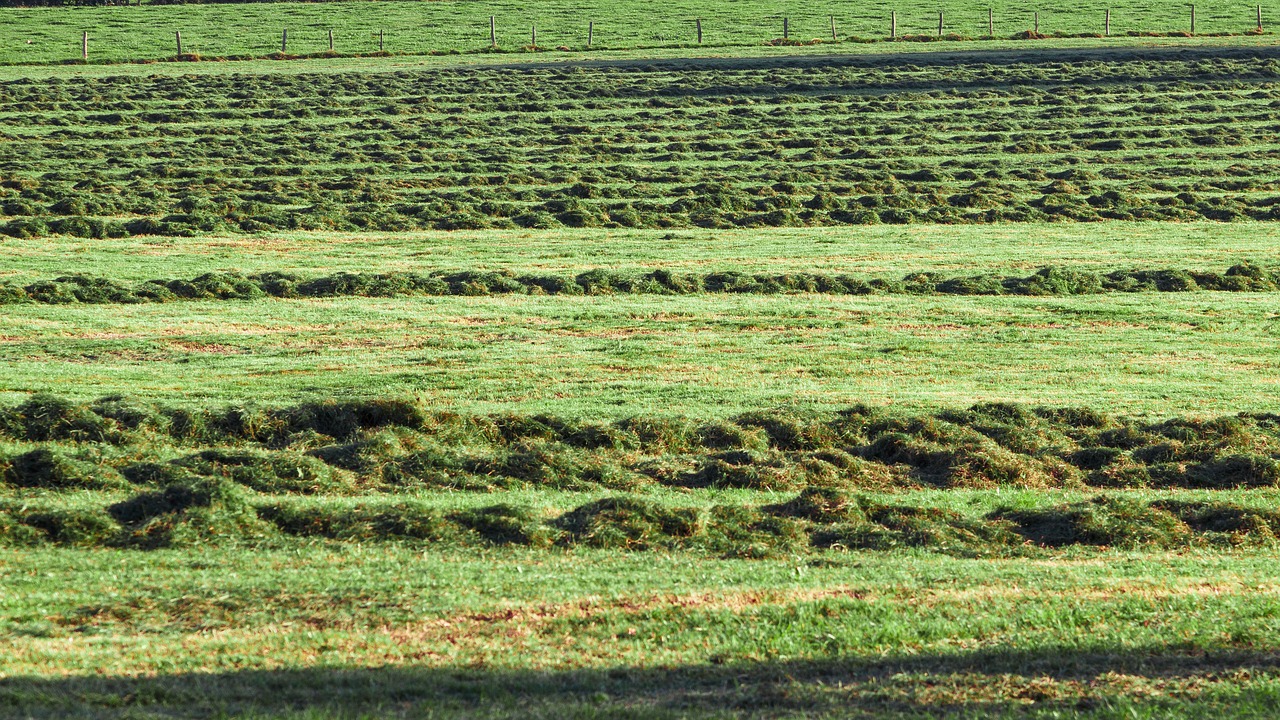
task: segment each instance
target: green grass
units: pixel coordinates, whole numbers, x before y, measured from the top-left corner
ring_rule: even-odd
[[[804,4],[789,0],[727,5],[690,0],[664,6],[661,12],[640,2],[540,2],[536,7],[510,2],[407,2],[402,0],[371,5],[357,2],[154,6],[130,8],[98,8],[6,9],[5,36],[17,42],[7,42],[0,63],[51,63],[80,58],[81,32],[91,34],[91,60],[134,60],[172,57],[176,52],[173,32],[182,31],[184,52],[208,56],[266,55],[280,50],[282,29],[288,28],[290,53],[318,53],[328,49],[327,30],[334,30],[336,51],[348,53],[377,52],[379,30],[385,30],[385,50],[400,53],[477,51],[489,46],[489,15],[496,15],[500,47],[514,51],[530,44],[530,25],[537,25],[539,47],[552,49],[563,45],[578,50],[586,48],[588,20],[595,22],[594,49],[696,46],[695,18],[703,18],[704,43],[710,47],[757,45],[782,36],[782,17],[790,18],[791,39],[832,39],[828,15],[836,15],[839,37],[888,38],[890,10],[898,10],[898,35],[937,35],[938,10],[946,11],[946,32],[972,37],[987,36],[987,5],[966,0],[953,1],[934,8],[901,8],[883,2],[852,7],[832,3]],[[1164,0],[1156,3],[1125,2],[1112,8],[1112,33],[1188,31],[1189,17],[1185,4]],[[1065,0],[1039,9],[1041,33],[1102,34],[1104,17],[1096,6]],[[1252,5],[1218,2],[1198,5],[1196,29],[1199,33],[1243,33],[1256,27]],[[1033,28],[1032,9],[1004,5],[995,9],[996,35],[1004,37]]]
[[[1243,260],[1268,265],[1280,262],[1280,225],[1262,224],[1117,222],[1082,226],[1060,224],[967,226],[910,225],[851,228],[790,228],[743,230],[528,230],[515,232],[469,231],[402,233],[276,233],[250,237],[209,235],[192,238],[91,239],[63,237],[6,240],[0,280],[22,284],[63,275],[82,274],[136,282],[165,277],[190,277],[209,272],[290,272],[309,276],[343,272],[422,272],[478,269],[574,275],[597,267],[629,272],[664,268],[684,272],[736,271],[777,273],[800,272],[852,273],[860,276],[897,279],[907,272],[1028,274],[1041,266],[1058,265],[1099,272],[1145,268],[1178,268],[1216,272]]]
[[[1277,585],[1276,293],[1199,291],[1058,297],[789,294],[402,296],[3,306],[0,441],[0,717],[136,717],[1274,717],[1280,709]],[[492,270],[570,277],[586,270],[842,274],[895,279],[909,272],[1022,277],[1047,264],[1098,273],[1161,268],[1219,272],[1240,261],[1276,265],[1275,57],[1268,39],[1162,41],[1148,52],[1131,39],[943,44],[944,54],[906,54],[909,43],[838,47],[759,48],[746,8],[715,8],[734,36],[712,37],[723,60],[648,62],[686,49],[600,50],[619,63],[511,63],[517,55],[24,68],[0,70],[0,222],[7,236],[0,281],[20,286],[76,272],[131,283],[219,272],[369,273]],[[175,23],[234,18],[255,28],[222,53],[266,53],[281,18],[299,44],[345,14],[349,34],[413,15],[422,37],[464,50],[474,27],[429,31],[443,14],[488,17],[484,4],[337,3],[13,11],[9,26],[40,41],[0,51],[0,62],[52,61],[82,18],[111,18],[121,58],[163,52]],[[651,22],[639,7],[616,13],[651,34],[671,33],[689,5]],[[540,36],[559,42],[567,7],[541,5]],[[601,20],[598,42],[616,49],[675,41],[618,36]],[[829,11],[776,6],[801,34]],[[1210,29],[1250,8],[1202,7],[1201,29]],[[984,7],[946,7],[958,24],[985,19]],[[852,213],[872,210],[891,225],[856,226]],[[191,50],[214,52],[196,30],[183,29]],[[432,231],[463,215],[479,229]],[[954,52],[959,47],[1015,48],[1014,54]],[[902,12],[903,33],[930,18]],[[1144,5],[1148,20],[1183,8]],[[1241,222],[1128,222],[1157,217]]]
[[[1187,407],[1206,414],[1273,408],[1275,302],[1269,294],[1196,294],[1060,298],[867,296],[858,298],[822,296],[534,297],[209,301],[131,307],[127,314],[112,306],[12,306],[7,308],[5,395],[54,390],[83,400],[112,393],[187,402],[285,402],[332,397],[415,396],[434,406],[470,411],[549,411],[577,416],[672,412],[701,417],[790,402],[835,407],[861,402],[909,407],[958,406],[990,400],[1059,405],[1078,404],[1136,414],[1171,414]]]
[[[421,298],[201,301],[145,306],[7,306],[5,340],[9,361],[1,383],[7,398],[49,390],[84,400],[117,393],[170,403],[294,402],[331,397],[415,396],[434,406],[469,411],[552,412],[584,417],[674,413],[708,418],[780,403],[840,407],[860,402],[911,408],[957,407],[988,400],[1092,407],[1125,414],[1162,415],[1272,410],[1275,399],[1272,294],[1200,293],[1053,298],[866,296],[646,296]],[[437,233],[403,237],[324,235],[136,241],[14,241],[6,277],[22,283],[75,271],[133,280],[218,270],[417,271],[466,267],[572,273],[590,268],[787,271],[809,268],[893,278],[916,268],[955,274],[1021,273],[1053,259],[1101,271],[1139,267],[1221,268],[1226,262],[1277,258],[1271,225],[1173,224],[1134,224],[771,230],[722,232],[617,231],[600,236],[588,232]]]
[[[213,60],[199,63],[158,60],[76,63],[0,65],[0,78],[84,78],[144,75],[168,77],[239,74],[246,75],[289,75],[346,72],[379,73],[442,68],[459,69],[609,65],[643,62],[688,65],[710,63],[753,64],[783,59],[806,60],[857,57],[916,59],[956,54],[968,57],[994,59],[1030,54],[1042,57],[1126,57],[1138,52],[1166,51],[1174,49],[1238,53],[1275,46],[1275,36],[1269,31],[1261,35],[1132,36],[1094,37],[1049,37],[1032,41],[1017,39],[952,40],[945,37],[931,42],[848,42],[796,46],[774,45],[645,47],[620,50],[543,50],[537,53],[516,52],[408,55],[395,54],[307,55],[284,61],[267,58]]]
[[[191,718],[221,712],[259,717],[417,716],[590,716],[608,712],[640,717],[758,716],[933,716],[945,708],[965,716],[1165,717],[1214,712],[1231,717],[1262,716],[1275,709],[1275,600],[1271,553],[1162,554],[1094,553],[1047,563],[976,561],[901,553],[883,559],[851,554],[817,565],[796,560],[728,561],[652,554],[503,552],[435,553],[352,546],[271,552],[206,551],[154,553],[51,551],[7,559],[8,592],[0,603],[9,646],[0,693],[10,711],[33,717],[121,717],[156,712]]]

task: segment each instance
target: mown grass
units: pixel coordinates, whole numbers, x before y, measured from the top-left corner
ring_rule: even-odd
[[[5,392],[9,398],[35,391],[65,392],[78,399],[117,394],[187,403],[292,402],[304,399],[416,396],[437,407],[463,410],[540,412],[583,416],[671,412],[701,417],[776,404],[954,406],[992,400],[1119,409],[1131,414],[1268,410],[1273,406],[1273,301],[1267,293],[1163,293],[1052,298],[764,295],[419,298],[217,301],[140,305],[123,314],[111,305],[7,306]]]
[[[587,417],[672,413],[705,418],[791,402],[837,408],[863,402],[925,408],[997,400],[1055,405],[1086,405],[1121,413],[1173,416],[1192,406],[1207,414],[1272,409],[1270,294],[1196,293],[1047,299],[886,296],[611,296],[201,301],[131,308],[127,314],[108,306],[7,306],[5,391],[9,400],[43,389],[86,400],[115,393],[168,403],[293,403],[309,398],[417,395],[433,406],[468,411],[550,412]],[[693,232],[623,231],[608,233],[530,231],[512,239],[492,233],[435,233],[403,238],[297,234],[283,237],[130,241],[15,241],[5,264],[14,283],[85,271],[136,281],[165,274],[282,268],[306,274],[339,271],[425,271],[469,266],[569,274],[602,265],[640,272],[662,264],[688,272],[731,268],[787,273],[808,268],[894,278],[915,267],[950,274],[1023,273],[1056,256],[1099,272],[1143,266],[1221,269],[1224,262],[1276,259],[1269,225],[1169,224],[1109,224]]]
[[[1270,295],[1199,294],[1081,298],[945,298],[898,296],[632,296],[265,300],[137,307],[124,314],[108,307],[6,307],[8,366],[2,382],[9,398],[44,389],[86,399],[118,393],[170,403],[239,403],[248,397],[284,405],[308,398],[416,395],[439,407],[599,416],[674,412],[702,418],[792,402],[838,407],[864,402],[922,408],[996,400],[1058,405],[1088,405],[1122,413],[1172,415],[1194,406],[1207,414],[1272,409]],[[136,281],[164,274],[281,268],[309,274],[338,271],[423,271],[475,267],[569,274],[604,265],[639,272],[661,265],[698,272],[736,267],[775,272],[816,269],[894,278],[915,267],[949,274],[1022,273],[1056,257],[1099,272],[1145,266],[1221,269],[1224,262],[1276,259],[1270,225],[1117,224],[674,232],[654,231],[532,231],[510,238],[492,233],[434,233],[403,238],[298,234],[280,237],[133,241],[14,241],[8,267],[15,283],[85,271]]]
[[[621,550],[696,550],[731,556],[763,557],[819,549],[891,549],[905,546],[968,554],[999,555],[1080,545],[1157,548],[1275,544],[1280,515],[1253,501],[1178,496],[1181,489],[1274,491],[1280,487],[1280,439],[1274,414],[1143,422],[1080,408],[1026,408],[998,403],[911,417],[860,406],[823,414],[777,410],[745,413],[722,422],[700,423],[683,418],[635,417],[612,423],[521,415],[471,416],[435,412],[397,400],[312,404],[272,410],[157,407],[108,397],[86,406],[42,395],[0,412],[0,427],[11,440],[42,443],[16,447],[0,457],[0,481],[13,499],[0,505],[0,544],[144,547],[277,543],[283,537],[420,544],[611,548]],[[1106,495],[1002,504],[976,515],[981,498],[969,498],[962,511],[864,492],[899,493],[924,488],[1011,490],[1143,489],[1155,496]],[[499,502],[451,507],[430,501],[431,492],[498,493]],[[518,503],[519,490],[566,492],[541,510]],[[701,502],[654,503],[644,494],[672,490],[703,494]],[[295,496],[360,497],[356,502],[298,502]],[[723,497],[722,489],[774,493],[769,497]],[[70,506],[59,500],[63,491],[77,491]],[[109,491],[94,499],[78,491]]]
[[[596,267],[573,276],[477,270],[473,268],[455,272],[338,273],[313,277],[274,270],[263,273],[206,273],[190,278],[154,278],[138,284],[93,275],[64,275],[21,285],[0,281],[0,304],[132,304],[178,302],[185,300],[255,300],[264,298],[397,297],[487,296],[494,295],[567,296],[745,294],[768,295],[814,293],[839,296],[908,295],[1026,296],[1031,297],[1095,295],[1107,293],[1198,292],[1269,293],[1280,289],[1280,269],[1246,262],[1228,267],[1225,272],[1188,270],[1184,268],[1149,268],[1101,273],[1061,266],[1045,266],[1026,276],[1004,276],[988,273],[949,277],[943,273],[912,271],[899,278],[874,278],[846,273],[801,272],[785,273],[753,273],[739,268],[706,273],[673,272],[666,267],[648,272],[628,272]]]
[[[688,66],[711,64],[739,66],[790,58],[801,61],[850,56],[917,58],[957,53],[985,61],[1032,53],[1044,58],[1131,57],[1136,53],[1207,52],[1234,54],[1247,53],[1273,46],[1276,40],[1270,30],[1261,35],[1132,36],[1114,36],[1109,38],[1049,36],[1043,39],[984,39],[981,43],[943,38],[930,42],[848,42],[812,45],[749,45],[726,47],[654,47],[619,50],[546,50],[536,53],[482,53],[407,55],[392,53],[298,55],[296,63],[264,58],[237,60],[208,58],[209,62],[146,61],[0,65],[0,78],[50,79],[140,75],[168,77],[195,75],[287,75],[347,72],[378,73],[420,69],[470,69],[490,67],[609,65],[642,62]]]
[[[1049,264],[1102,273],[1146,267],[1217,271],[1246,260],[1269,266],[1280,262],[1280,226],[1269,224],[1115,222],[1082,225],[1065,224],[927,225],[820,228],[764,228],[748,230],[635,230],[625,229],[419,232],[394,234],[301,232],[266,233],[251,237],[212,234],[189,238],[80,238],[64,236],[6,240],[0,281],[21,284],[66,275],[90,275],[137,283],[160,277],[192,277],[210,272],[250,274],[277,271],[312,276],[343,272],[453,272],[470,269],[573,276],[598,267],[621,272],[647,272],[660,267],[679,272],[707,272],[734,269],[755,273],[852,273],[871,278],[899,278],[908,270],[958,275],[985,273],[1024,275]]]
[[[1275,594],[1269,553],[1162,554],[1096,553],[1044,563],[960,559],[899,553],[884,561],[853,553],[818,565],[792,559],[745,561],[591,551],[562,555],[526,551],[421,553],[405,549],[345,547],[266,552],[210,551],[133,555],[118,552],[52,551],[10,556],[8,592],[0,604],[10,642],[0,687],[6,707],[28,716],[114,717],[155,711],[187,718],[222,712],[258,717],[417,716],[591,716],[610,712],[642,717],[790,716],[935,716],[944,710],[964,716],[1114,717],[1127,712],[1163,717],[1209,711],[1240,718],[1274,710]]]
[[[684,67],[638,64],[334,74],[91,78],[71,83],[25,79],[0,84],[0,113],[7,115],[5,152],[0,152],[0,233],[20,238],[60,234],[99,238],[293,230],[381,231],[555,228],[738,228],[1118,220],[1273,221],[1278,211],[1270,149],[1275,143],[1273,62],[1267,50],[1060,63],[1056,58],[975,60],[935,55],[922,66],[890,58],[848,58]]]
[[[281,30],[288,28],[290,54],[319,54],[328,50],[327,30],[333,29],[338,53],[372,53],[379,51],[378,32],[385,29],[385,50],[395,53],[475,52],[489,47],[489,15],[497,16],[500,48],[516,52],[531,44],[530,26],[537,25],[540,48],[586,49],[588,21],[595,23],[593,48],[605,50],[664,47],[696,48],[695,18],[703,18],[704,43],[709,47],[758,46],[783,35],[782,17],[789,17],[792,40],[832,40],[828,15],[836,16],[838,38],[888,38],[890,10],[898,11],[898,34],[931,38],[937,34],[938,10],[946,11],[946,33],[954,37],[987,37],[987,6],[966,0],[948,2],[936,8],[895,7],[883,2],[854,8],[833,3],[805,4],[785,0],[726,7],[699,0],[681,0],[658,12],[644,4],[543,2],[534,7],[511,2],[429,3],[399,1],[370,6],[356,2],[164,6],[125,8],[8,8],[5,33],[11,40],[0,55],[0,63],[58,63],[79,58],[81,32],[91,33],[90,59],[124,61],[174,57],[174,31],[183,32],[183,52],[201,57],[264,56],[281,51]],[[1123,3],[1112,9],[1112,33],[1188,31],[1190,17],[1183,4],[1166,1],[1155,3]],[[1040,32],[1102,35],[1104,16],[1095,6],[1063,0],[1040,9]],[[1200,33],[1243,33],[1257,26],[1250,5],[1208,4],[1199,9],[1196,30]],[[1022,7],[996,6],[996,35],[1003,38],[1033,28],[1033,11]]]
[[[811,557],[867,550],[890,551],[911,548],[966,557],[1049,558],[1080,547],[1161,550],[1275,548],[1280,519],[1262,497],[1243,505],[1223,498],[1223,492],[1195,500],[1184,493],[1154,491],[1141,498],[1123,493],[1098,494],[1055,504],[1049,496],[1014,509],[998,497],[969,497],[963,512],[896,497],[874,498],[816,486],[773,503],[736,503],[715,495],[682,499],[678,505],[658,504],[644,497],[615,493],[592,500],[572,496],[544,497],[555,504],[540,511],[518,503],[519,492],[499,503],[439,503],[412,498],[373,497],[343,502],[254,499],[228,481],[191,478],[105,504],[102,496],[78,508],[40,499],[23,499],[21,508],[9,501],[0,515],[0,545],[18,548],[48,546],[144,549],[222,546],[272,548],[331,543],[403,544],[422,548],[527,547],[551,552],[589,548],[641,552],[687,552],[730,558]],[[972,512],[984,502],[995,507],[984,514]]]
[[[847,296],[810,291],[780,295],[555,295],[275,298],[136,305],[6,305],[0,422],[0,637],[0,715],[66,717],[638,716],[1274,717],[1280,702],[1274,557],[1279,530],[1273,291],[1116,294],[1077,297]],[[1276,262],[1270,223],[1006,225],[995,219],[1259,218],[1273,212],[1274,58],[1260,53],[1197,51],[1100,65],[961,61],[714,65],[399,71],[396,61],[280,63],[281,71],[247,78],[204,64],[191,75],[40,72],[0,86],[11,143],[3,162],[5,228],[110,236],[129,225],[192,238],[13,240],[3,273],[16,286],[78,272],[132,284],[211,272],[436,273],[474,269],[573,277],[586,270],[843,274],[896,279],[909,272],[1018,277],[1063,261],[1092,273],[1165,268],[1219,272],[1241,260]],[[899,219],[991,222],[983,228],[841,227],[736,231],[714,225],[763,223],[763,204],[777,203],[781,224],[847,223],[851,203]],[[475,217],[506,229],[378,236],[370,228],[424,227],[507,193],[522,213],[491,205]],[[614,192],[647,203],[639,222],[682,226],[646,232],[623,228]],[[331,219],[346,232],[280,234],[293,218]],[[527,211],[598,229],[515,229]],[[867,151],[819,158],[833,126]],[[641,167],[657,184],[618,182]]]

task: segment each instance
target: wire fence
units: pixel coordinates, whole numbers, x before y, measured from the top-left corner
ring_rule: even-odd
[[[887,2],[838,11],[834,8],[761,5],[759,14],[738,10],[722,13],[649,16],[635,5],[585,7],[550,6],[533,15],[519,8],[489,6],[491,14],[477,15],[473,6],[423,2],[254,3],[247,5],[152,5],[115,7],[8,9],[0,20],[0,64],[58,63],[79,60],[114,62],[157,60],[176,57],[243,58],[282,55],[432,54],[566,49],[575,51],[702,46],[715,47],[904,40],[1011,38],[1154,35],[1239,35],[1264,33],[1267,11],[1262,5],[1155,3],[1080,7],[1082,0],[1045,9],[986,7],[962,0],[936,9],[894,8]],[[687,10],[709,10],[697,0],[689,0]]]

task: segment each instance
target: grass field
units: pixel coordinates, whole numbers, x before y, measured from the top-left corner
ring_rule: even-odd
[[[385,51],[400,53],[475,52],[489,47],[489,16],[496,16],[499,48],[516,51],[530,45],[532,27],[537,27],[539,48],[586,49],[588,23],[594,23],[593,50],[697,46],[695,20],[702,18],[705,47],[756,46],[783,36],[782,19],[787,17],[792,40],[831,39],[830,15],[836,17],[838,38],[888,38],[891,12],[896,12],[898,35],[936,36],[939,10],[944,12],[944,33],[970,37],[987,37],[987,4],[963,0],[928,6],[901,7],[885,2],[850,5],[769,0],[765,2],[719,4],[693,0],[664,4],[661,11],[640,2],[542,2],[532,5],[509,2],[429,2],[395,0],[373,4],[356,2],[181,5],[130,7],[6,9],[6,20],[0,27],[0,64],[61,62],[80,58],[82,31],[91,33],[91,60],[126,61],[172,57],[176,52],[174,31],[182,31],[184,52],[212,57],[261,56],[280,51],[282,30],[288,29],[288,52],[304,54],[328,51],[328,31],[333,29],[336,52],[377,53],[380,30]],[[1191,15],[1186,4],[1167,0],[1148,4],[1128,0],[1112,7],[1112,34],[1189,32]],[[1105,13],[1096,6],[1068,0],[1038,8],[1041,33],[1103,34]],[[1257,28],[1254,4],[1219,1],[1197,4],[1196,33],[1241,33]],[[1034,9],[1009,6],[994,11],[995,35],[1003,37],[1034,29]],[[1264,21],[1279,9],[1264,3]]]
[[[1167,50],[1065,61],[1062,54],[984,58],[881,56],[660,65],[631,62],[615,65],[261,75],[121,76],[77,79],[15,79],[1,84],[0,233],[18,238],[61,234],[96,238],[296,230],[381,231],[555,228],[709,228],[1128,220],[1272,220],[1276,216],[1274,47],[1229,53]]]
[[[107,239],[60,237],[5,240],[5,262],[0,280],[18,285],[65,275],[89,275],[136,282],[165,277],[191,277],[211,272],[251,274],[276,271],[315,276],[341,272],[506,271],[574,275],[597,268],[635,272],[664,268],[682,272],[733,270],[756,273],[847,272],[875,278],[898,278],[907,272],[1027,274],[1042,266],[1057,265],[1098,272],[1157,267],[1216,272],[1243,261],[1268,266],[1280,263],[1280,226],[1263,223],[1120,223],[1068,224],[924,225],[835,228],[670,231],[606,229],[507,232],[473,231],[410,233],[308,233]]]
[[[17,618],[10,662],[28,679],[3,681],[6,701],[21,712],[59,716],[207,715],[221,710],[252,717],[326,717],[348,715],[594,717],[854,716],[1075,717],[1266,716],[1274,710],[1276,687],[1268,641],[1274,634],[1275,593],[1271,558],[1264,554],[1109,554],[1038,563],[901,555],[874,561],[854,556],[817,566],[792,560],[724,561],[600,552],[571,556],[516,552],[432,554],[380,547],[278,552],[126,555],[61,550],[15,560],[8,569],[26,600],[6,603],[6,615]]]
[[[1274,294],[1201,291],[1048,298],[788,295],[623,295],[215,300],[149,305],[7,305],[7,397],[48,390],[84,401],[123,391],[131,400],[20,408],[4,418],[0,534],[11,546],[0,623],[12,646],[0,682],[4,707],[24,716],[234,715],[255,717],[456,716],[893,716],[1265,716],[1275,709],[1273,544],[1277,482],[1271,343]],[[1146,224],[936,228],[802,229],[720,232],[618,231],[585,256],[573,231],[531,231],[502,246],[493,231],[394,238],[363,236],[14,241],[10,274],[18,282],[54,276],[67,264],[121,279],[272,268],[309,272],[531,267],[570,274],[593,268],[853,269],[892,278],[908,269],[1022,272],[1051,260],[1101,272],[1143,266],[1209,270],[1225,262],[1274,260],[1268,226]],[[1094,408],[1065,427],[1058,419],[953,412],[986,400]],[[830,411],[864,402],[885,406],[883,418],[833,426]],[[397,405],[358,410],[364,397],[417,397],[426,417]],[[1242,425],[1204,421],[1244,410],[1264,412]],[[320,405],[270,415],[303,399]]]
[[[1190,44],[1008,52],[820,55],[810,48],[726,48],[727,59],[644,60],[647,50],[605,61],[491,65],[489,55],[0,69],[0,358],[0,718],[696,717],[1267,718],[1280,714],[1280,596],[1274,570],[1280,523],[1277,189],[1277,54],[1264,37],[1225,47],[1197,37]],[[13,11],[10,28],[111,16],[141,55],[170,19],[227,17],[260,29],[280,18],[450,17],[459,35],[490,6],[388,2]],[[716,8],[737,35],[708,40],[745,43],[753,7]],[[801,28],[830,11],[774,7]],[[680,6],[646,26],[657,35],[679,26]],[[1209,30],[1235,9],[1204,5],[1201,20]],[[570,9],[545,4],[549,40]],[[601,22],[600,44],[646,46],[644,37],[613,40]]]
[[[137,306],[28,304],[7,307],[5,395],[53,391],[83,400],[116,394],[183,403],[235,403],[251,395],[264,402],[412,395],[435,405],[467,411],[553,412],[581,416],[669,412],[705,417],[789,402],[834,407],[860,402],[922,408],[995,400],[1092,407],[1135,415],[1268,410],[1274,397],[1274,293],[1197,292],[1064,297],[971,297],[893,295],[747,294],[436,297],[207,300]],[[1224,262],[1275,262],[1275,244],[1266,226],[1119,224],[1006,226],[990,234],[973,229],[784,230],[686,233],[627,231],[586,251],[571,232],[525,232],[512,241],[491,231],[382,240],[366,236],[134,241],[29,240],[12,243],[9,264],[15,283],[79,272],[131,281],[231,270],[304,272],[480,268],[572,274],[595,268],[796,272],[807,268],[895,278],[918,269],[963,276],[988,271],[1025,275],[1046,262],[1099,271],[1138,268],[1224,269]],[[1014,237],[1040,239],[1027,246]],[[1139,246],[1120,239],[1146,238]]]

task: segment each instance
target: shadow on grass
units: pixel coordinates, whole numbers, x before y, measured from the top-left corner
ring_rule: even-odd
[[[877,661],[846,658],[809,661],[730,662],[681,667],[535,671],[474,668],[333,668],[181,674],[143,678],[79,677],[49,679],[21,677],[0,680],[0,716],[33,717],[627,717],[930,717],[942,715],[961,717],[1155,717],[1187,716],[1280,717],[1280,651],[1260,652],[1151,648],[1110,652],[1084,652],[1073,650],[1001,651],[925,656]]]
[[[1082,62],[1176,61],[1191,62],[1209,59],[1247,60],[1280,58],[1280,45],[1210,46],[1179,45],[1159,46],[1051,47],[1036,48],[1033,42],[1025,48],[931,48],[926,44],[911,48],[914,52],[872,52],[848,54],[776,55],[753,57],[690,57],[560,60],[541,63],[531,62],[507,66],[486,66],[486,69],[503,68],[527,69],[533,67],[562,68],[566,66],[694,70],[766,69],[801,66],[844,67],[878,67],[904,65],[932,67],[964,66],[979,63],[1001,66],[1023,65],[1039,63]],[[1233,79],[1228,70],[1221,73],[1196,74],[1197,79]],[[694,95],[706,93],[705,89],[687,88],[683,94]],[[1149,76],[1146,81],[1156,82]]]

